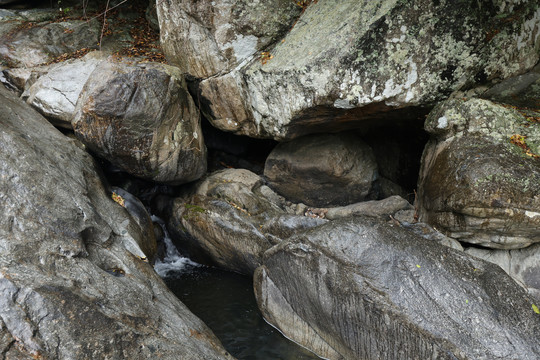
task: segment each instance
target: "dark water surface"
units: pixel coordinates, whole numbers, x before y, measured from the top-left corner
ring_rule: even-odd
[[[239,359],[246,360],[308,360],[320,358],[287,339],[275,329],[266,323],[258,309],[254,295],[251,278],[237,274],[203,266],[195,266],[188,264],[180,271],[168,271],[164,280],[168,286],[189,309],[209,326],[222,343],[229,353]]]

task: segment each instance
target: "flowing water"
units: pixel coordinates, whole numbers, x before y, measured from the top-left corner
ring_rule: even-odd
[[[251,278],[237,274],[198,264],[180,255],[174,247],[168,236],[165,236],[166,255],[162,261],[156,262],[155,269],[168,286],[189,309],[209,326],[232,356],[242,360],[302,360],[321,359],[310,352],[285,338],[282,334],[265,322],[258,309],[254,295]]]

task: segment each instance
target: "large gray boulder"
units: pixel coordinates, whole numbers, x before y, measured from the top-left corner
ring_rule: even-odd
[[[241,169],[227,169],[213,174],[193,185],[193,190],[176,199],[172,206],[172,215],[169,224],[169,230],[181,248],[192,256],[201,260],[207,259],[223,268],[250,275],[262,262],[263,255],[266,250],[294,234],[309,228],[323,224],[326,220],[287,213],[282,199],[264,184],[261,177],[247,170]]]
[[[203,111],[214,125],[223,130],[245,135],[283,140],[309,133],[365,126],[369,121],[378,122],[381,117],[392,119],[415,117],[414,110],[445,98],[453,91],[468,88],[487,81],[497,81],[525,72],[538,62],[540,43],[540,10],[535,2],[502,0],[495,2],[460,2],[421,0],[346,1],[311,1],[299,18],[284,36],[270,47],[232,68],[226,64],[218,68],[216,57],[207,54],[221,51],[215,41],[211,17],[193,15],[189,20],[174,23],[176,17],[167,17],[165,6],[160,9],[162,29],[174,27],[176,36],[161,32],[165,47],[175,47],[183,52],[181,62],[187,64],[186,71],[193,77],[202,78],[199,89]],[[248,37],[248,30],[234,28],[232,37],[243,40]],[[183,47],[185,38],[196,32],[197,46]],[[228,1],[212,1],[216,13]],[[275,7],[261,18],[266,19],[281,12]],[[196,2],[208,8],[210,1]],[[252,46],[246,54],[254,52],[256,47]],[[200,68],[213,70],[199,72]],[[258,5],[273,2],[261,1]],[[213,13],[206,9],[203,14]]]
[[[143,236],[135,221],[121,205],[113,201],[110,193],[104,188],[92,158],[71,140],[60,133],[41,116],[12,94],[0,86],[0,206],[2,213],[0,220],[0,351],[6,358],[29,359],[62,359],[119,358],[140,359],[156,358],[171,359],[231,359],[208,328],[185,307],[167,288],[148,263],[141,260],[139,239]]]
[[[508,249],[521,248],[540,241],[540,163],[538,157],[540,153],[540,128],[534,120],[540,118],[540,112],[530,109],[522,109],[481,99],[464,99],[456,97],[438,105],[430,114],[426,121],[426,130],[432,135],[432,139],[425,148],[418,186],[418,195],[421,220],[431,224],[448,235],[459,240],[493,248]]]
[[[126,59],[102,61],[92,72],[79,97],[72,122],[73,129],[78,138],[96,153],[130,174],[146,179],[172,184],[186,183],[200,178],[206,172],[206,150],[200,125],[200,114],[188,91],[184,78],[177,68],[157,63],[134,63]]]
[[[538,336],[540,332],[540,317],[527,293],[506,274],[500,267],[425,239],[401,227],[381,222],[372,218],[357,217],[332,222],[307,231],[272,248],[265,254],[264,263],[255,273],[255,288],[258,304],[266,319],[291,339],[327,359],[490,359],[513,360],[537,359],[540,355]]]
[[[320,207],[326,206],[347,205],[364,200],[371,194],[373,183],[378,177],[376,160],[371,148],[355,135],[351,134],[322,134],[307,136],[288,142],[278,144],[266,159],[264,174],[272,188],[287,199],[294,202],[302,202],[308,205]]]

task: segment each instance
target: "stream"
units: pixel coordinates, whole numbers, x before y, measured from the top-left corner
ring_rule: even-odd
[[[220,340],[227,351],[236,358],[242,360],[298,360],[321,359],[312,353],[286,338],[264,320],[257,306],[253,291],[252,279],[246,276],[198,264],[180,255],[165,232],[164,240],[166,252],[164,259],[156,262],[155,269],[175,295],[197,316],[206,323]]]

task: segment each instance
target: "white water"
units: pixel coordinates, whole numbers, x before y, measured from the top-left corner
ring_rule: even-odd
[[[181,255],[172,242],[163,220],[156,216],[152,216],[152,221],[160,225],[163,231],[164,235],[163,241],[165,246],[166,253],[163,259],[156,260],[154,267],[155,270],[158,275],[163,278],[168,277],[172,272],[176,273],[188,270],[192,268],[202,266],[202,265],[195,262],[188,258]]]

